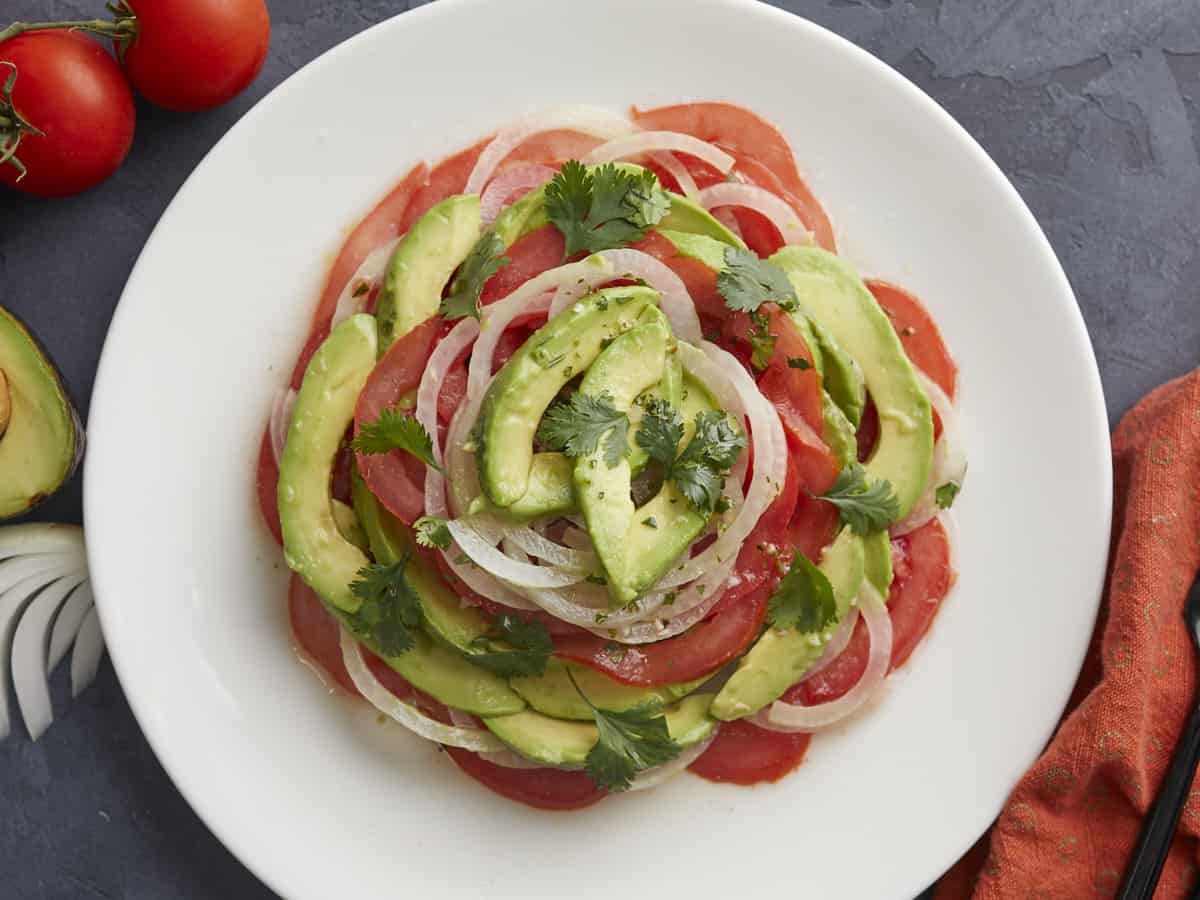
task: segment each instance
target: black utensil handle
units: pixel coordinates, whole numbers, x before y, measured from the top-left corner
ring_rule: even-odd
[[[1163,779],[1154,803],[1149,811],[1138,842],[1130,859],[1118,900],[1150,900],[1156,886],[1184,805],[1188,798],[1200,755],[1200,707],[1193,710],[1174,752],[1169,769]]]

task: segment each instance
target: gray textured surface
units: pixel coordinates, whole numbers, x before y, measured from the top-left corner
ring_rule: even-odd
[[[1200,4],[1192,0],[790,0],[776,4],[815,20],[871,50],[929,92],[969,129],[1013,180],[1050,237],[1076,289],[1098,356],[1112,419],[1149,389],[1200,364],[1200,53]],[[0,898],[255,898],[272,896],[219,845],[177,794],[145,743],[106,661],[94,689],[63,710],[63,684],[55,685],[61,718],[36,745],[20,734],[0,746]],[[414,4],[393,0],[269,0],[274,20],[272,52],[262,75],[243,97],[212,113],[182,116],[139,106],[138,134],[131,157],[112,180],[82,197],[47,204],[0,192],[0,300],[30,322],[57,358],[82,410],[86,410],[103,336],[131,265],[166,203],[205,152],[250,105],[297,68],[340,40]],[[93,16],[100,4],[75,0],[5,0],[0,19]],[[41,519],[79,520],[79,480],[38,512]]]

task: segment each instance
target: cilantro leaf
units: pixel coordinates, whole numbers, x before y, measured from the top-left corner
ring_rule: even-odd
[[[788,569],[769,599],[768,618],[772,625],[780,629],[795,628],[802,633],[813,634],[821,632],[832,624],[837,614],[836,605],[832,587],[827,577],[802,553],[796,552]]]
[[[359,570],[355,581],[350,584],[350,591],[362,601],[358,611],[346,620],[356,633],[373,642],[378,651],[386,656],[397,656],[410,649],[414,644],[413,630],[419,627],[424,618],[418,597],[404,577],[409,558],[405,556],[392,565],[372,564]]]
[[[787,357],[787,367],[800,370],[808,370],[812,367],[808,360],[802,357]]]
[[[717,500],[724,486],[724,479],[721,474],[702,464],[695,462],[679,463],[671,469],[671,479],[682,495],[701,513],[711,513],[715,508]]]
[[[447,525],[447,520],[440,517],[426,515],[417,519],[413,524],[415,539],[418,545],[428,548],[447,549],[452,542],[452,537]]]
[[[594,781],[611,792],[619,792],[627,789],[638,772],[666,763],[678,755],[682,748],[671,738],[665,717],[659,709],[642,705],[622,712],[609,712],[598,709],[582,691],[569,670],[567,671],[573,685],[590,708],[599,732],[597,742],[588,753],[585,763],[585,771]]]
[[[756,311],[764,302],[772,301],[787,310],[795,309],[797,301],[794,289],[785,273],[775,265],[758,257],[753,251],[729,246],[725,251],[726,268],[718,273],[716,281],[718,292],[725,298],[726,304],[732,310],[750,312]]]
[[[383,411],[375,421],[362,424],[350,444],[352,451],[368,454],[382,454],[397,449],[404,450],[427,465],[439,469],[432,456],[432,441],[427,431],[413,416],[389,407]]]
[[[523,620],[513,615],[504,614],[497,617],[489,634],[476,639],[472,644],[473,653],[468,656],[471,662],[503,677],[520,676],[534,676],[543,674],[554,647],[548,632],[541,623]],[[505,643],[514,649],[507,649]]]
[[[961,485],[953,481],[949,481],[937,487],[935,491],[935,499],[938,507],[942,509],[949,509],[953,504],[958,494],[961,489]]]
[[[885,529],[899,517],[899,505],[889,481],[883,480],[868,484],[864,467],[858,463],[852,463],[842,468],[831,490],[818,496],[838,506],[842,522],[855,533],[861,535]]]
[[[635,435],[635,441],[647,454],[650,458],[659,462],[668,468],[674,463],[678,450],[678,446],[684,435],[683,421],[678,411],[667,400],[655,398],[648,402],[638,430]]]
[[[550,448],[561,451],[572,457],[586,456],[594,452],[603,439],[605,462],[609,468],[615,467],[627,453],[629,420],[625,413],[615,408],[611,395],[606,392],[596,396],[576,392],[569,400],[555,404],[546,411],[537,433],[538,438]]]
[[[694,434],[681,454],[667,469],[666,478],[673,481],[680,492],[700,512],[710,514],[716,509],[724,484],[724,477],[746,445],[745,435],[735,428],[723,412],[710,410],[697,413]]]
[[[590,172],[578,160],[569,160],[547,185],[545,191],[545,208],[549,219],[565,238],[564,259],[580,251],[593,252],[621,247],[641,239],[649,227],[658,223],[670,208],[670,200],[658,184],[656,176],[651,171],[631,172],[609,163]]]
[[[767,368],[774,354],[777,340],[777,336],[768,331],[769,318],[765,313],[756,310],[749,313],[752,325],[748,338],[751,349],[751,362],[754,370],[760,372]]]
[[[440,305],[440,312],[446,320],[455,320],[469,316],[480,319],[480,298],[484,285],[497,271],[511,262],[510,258],[503,255],[506,248],[502,238],[490,231],[478,240],[461,265],[457,274],[451,283],[449,292]]]

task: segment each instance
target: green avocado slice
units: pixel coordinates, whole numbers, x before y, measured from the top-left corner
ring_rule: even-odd
[[[541,676],[521,676],[510,679],[511,686],[524,698],[531,708],[545,715],[561,719],[589,721],[594,717],[590,708],[580,695],[580,689],[597,708],[607,711],[620,712],[639,707],[662,708],[688,695],[707,680],[707,676],[694,681],[648,688],[625,685],[589,667],[553,660]]]
[[[717,718],[726,721],[751,715],[777,699],[819,659],[833,627],[823,635],[802,634],[795,629],[780,630],[773,627],[766,630],[749,652],[741,659],[735,672],[714,699],[710,713]],[[842,530],[834,541],[824,552],[818,567],[829,579],[833,588],[838,620],[842,619],[859,592],[864,576],[865,566],[863,540],[847,528]]]
[[[498,372],[484,398],[475,432],[477,464],[483,493],[493,505],[507,509],[522,499],[529,488],[534,455],[533,440],[542,415],[561,390],[573,377],[589,367],[607,343],[634,326],[644,310],[657,306],[658,293],[646,287],[614,287],[601,290],[579,301],[538,329]]]
[[[33,336],[13,314],[0,306],[0,520],[25,513],[56,491],[74,473],[83,450],[83,430],[57,369]]]
[[[379,334],[379,355],[386,353],[393,343],[416,326],[438,312],[443,290],[450,278],[466,257],[478,239],[481,225],[480,198],[476,195],[457,195],[438,203],[416,221],[397,246],[387,266],[376,312]]]
[[[932,415],[929,401],[885,313],[849,263],[816,247],[785,247],[772,256],[770,260],[784,270],[795,288],[801,311],[824,329],[861,366],[866,387],[879,412],[880,432],[877,446],[865,467],[871,481],[889,481],[899,505],[899,518],[906,516],[923,494],[932,463],[933,443]]]
[[[592,722],[560,720],[529,709],[514,715],[486,717],[482,720],[492,732],[517,753],[535,762],[554,767],[580,767],[584,765],[588,754],[598,739],[598,729]],[[669,732],[673,740],[682,747],[688,747],[707,739],[717,726],[707,711],[713,695],[704,693],[691,695],[664,710]]]

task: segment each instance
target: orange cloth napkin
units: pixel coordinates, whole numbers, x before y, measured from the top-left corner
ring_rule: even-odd
[[[1012,898],[1085,898],[1114,896],[1141,825],[1195,698],[1197,661],[1181,614],[1200,565],[1200,373],[1199,369],[1152,392],[1124,417],[1113,436],[1115,504],[1112,549],[1106,595],[1089,652],[1064,720],[1043,755],[1018,784],[990,833],[938,884],[936,900]],[[1200,880],[1200,780],[1187,803],[1155,898],[1185,898]]]

